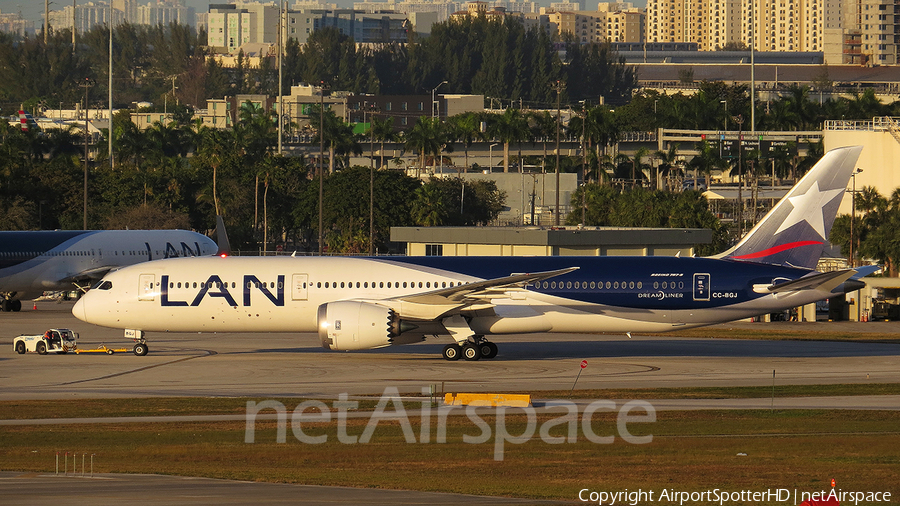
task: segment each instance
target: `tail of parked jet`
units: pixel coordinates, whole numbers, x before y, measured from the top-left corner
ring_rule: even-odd
[[[735,247],[716,257],[815,269],[833,224],[845,190],[863,146],[852,146],[834,149],[826,153],[815,165],[788,193]]]
[[[24,110],[24,108],[18,111],[19,121],[21,130],[26,131],[30,130],[39,131],[39,128],[36,122],[30,113]]]

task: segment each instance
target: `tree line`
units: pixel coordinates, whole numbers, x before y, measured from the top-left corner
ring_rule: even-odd
[[[373,135],[380,143],[399,140],[420,167],[447,163],[469,168],[468,150],[474,142],[501,142],[504,170],[520,170],[525,164],[553,169],[555,161],[547,156],[557,131],[554,105],[574,109],[575,117],[562,127],[562,137],[584,142],[583,156],[561,158],[561,171],[579,173],[588,185],[573,196],[570,222],[597,225],[620,223],[614,216],[631,217],[633,226],[676,226],[671,219],[661,220],[659,210],[677,205],[693,214],[679,226],[708,226],[720,234],[700,197],[680,197],[623,186],[613,206],[610,179],[654,180],[656,188],[692,170],[707,175],[714,170],[734,170],[734,164],[702,144],[700,156],[684,162],[676,147],[667,152],[639,151],[629,158],[613,148],[625,133],[660,128],[735,129],[735,120],[743,118],[745,130],[751,115],[748,87],[704,82],[695,95],[634,91],[636,76],[604,45],[581,45],[572,40],[525,27],[517,21],[474,18],[438,24],[430,38],[411,36],[411,42],[359,49],[350,38],[333,30],[316,31],[305,45],[288,42],[285,58],[285,88],[297,82],[326,82],[331,89],[347,89],[354,93],[423,94],[445,80],[447,93],[480,93],[511,105],[498,114],[465,114],[438,121],[424,117],[398,136],[387,119],[372,120]],[[312,160],[273,156],[276,134],[271,114],[243,109],[239,123],[228,132],[202,129],[191,120],[191,106],[205,107],[205,100],[240,93],[277,93],[276,71],[267,58],[259,68],[250,68],[240,55],[237,68],[225,69],[208,56],[204,35],[178,25],[149,27],[125,25],[114,28],[114,73],[117,101],[179,101],[174,122],[139,131],[123,112],[115,119],[112,133],[119,162],[114,170],[105,165],[104,136],[97,165],[91,169],[89,221],[93,227],[139,226],[150,221],[203,230],[212,227],[212,215],[225,212],[239,247],[255,248],[281,240],[309,249],[317,224],[317,191]],[[37,134],[4,128],[2,168],[3,229],[78,228],[81,222],[81,140],[69,130]],[[52,33],[49,42],[0,34],[0,69],[14,77],[0,82],[0,102],[8,113],[19,103],[48,107],[81,100],[86,80],[92,80],[91,96],[105,96],[109,31],[97,28],[80,36],[74,51],[67,30]],[[455,179],[419,183],[380,169],[375,176],[379,199],[392,204],[376,211],[376,241],[385,248],[389,225],[489,223],[504,205],[500,192]],[[367,187],[363,169],[350,165],[350,156],[364,153],[359,135],[326,110],[326,128],[320,134],[328,144],[328,185],[339,188],[327,205],[329,247],[338,251],[363,251],[368,235]],[[898,103],[881,104],[870,89],[847,98],[822,99],[816,92],[831,87],[824,77],[813,87],[791,85],[773,102],[756,104],[757,130],[818,130],[825,119],[859,119],[898,114]],[[807,159],[780,153],[775,160],[777,177],[796,179],[821,156],[821,146],[813,146]],[[528,158],[516,152],[524,144],[543,144],[545,155]],[[742,171],[753,176],[770,169],[746,161]],[[385,169],[391,160],[378,159],[378,166]],[[367,209],[346,212],[350,204]],[[633,207],[643,212],[618,212]]]
[[[181,106],[170,124],[157,123],[142,131],[136,128],[124,110],[114,118],[117,163],[111,168],[102,139],[96,163],[90,168],[88,187],[88,228],[185,228],[211,232],[217,214],[224,215],[232,244],[238,249],[253,250],[282,245],[302,251],[317,250],[318,212],[318,183],[314,168],[307,158],[277,156],[272,148],[277,138],[272,114],[246,104],[242,107],[239,121],[230,130],[215,130],[192,121],[189,108]],[[0,209],[0,230],[80,229],[83,221],[83,138],[72,130],[24,131],[8,122],[0,126]],[[422,181],[399,171],[377,170],[374,174],[374,238],[378,251],[388,251],[390,227],[432,224],[459,225],[482,225],[494,220],[502,209],[505,197],[491,181],[464,182],[459,179]],[[324,176],[324,216],[326,249],[335,252],[352,253],[369,251],[369,167],[347,166]]]

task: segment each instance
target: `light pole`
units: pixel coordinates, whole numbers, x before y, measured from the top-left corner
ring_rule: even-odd
[[[283,154],[283,95],[282,91],[283,81],[283,49],[284,43],[283,39],[284,27],[284,2],[281,0],[278,6],[279,10],[278,33],[277,39],[278,89],[277,101],[278,115],[278,122],[277,126],[278,134],[277,150],[278,154]]]
[[[84,109],[85,113],[84,140],[84,160],[83,201],[83,230],[87,230],[88,194],[88,175],[89,153],[89,118],[88,109],[89,89],[94,84],[91,79],[87,78],[80,86],[85,89],[85,105]]]
[[[555,208],[555,225],[560,226],[560,154],[559,150],[560,140],[560,127],[561,121],[560,98],[563,86],[561,81],[556,81],[555,90],[557,94],[556,143],[555,152],[556,150],[556,177]]]
[[[720,103],[724,104],[724,110],[725,114],[724,119],[724,131],[727,132],[728,130],[727,125],[728,115],[727,100],[720,100]]]
[[[373,127],[374,119],[374,114],[376,111],[376,107],[373,103],[370,110],[369,123],[370,157],[370,191],[369,230],[369,256],[374,255],[374,169],[374,131]],[[364,109],[364,124],[365,122],[365,107]]]
[[[324,164],[324,98],[325,84],[322,80],[320,90],[320,117],[319,134],[320,140],[319,163],[319,194],[318,237],[318,253],[320,257],[323,253],[323,190],[324,184],[323,180]]]
[[[436,109],[435,96],[436,90],[442,85],[447,83],[448,81],[444,80],[435,87],[432,92],[432,117],[434,120],[435,116],[435,107]],[[437,116],[439,117],[439,105],[437,105],[438,112]]]
[[[737,145],[738,153],[738,176],[739,180],[738,193],[738,243],[743,238],[743,209],[742,188],[743,184],[742,173],[742,125],[744,121],[743,117],[739,114],[733,119],[739,124],[739,133]]]
[[[855,267],[854,231],[855,219],[855,205],[856,183],[855,179],[857,174],[861,173],[863,169],[856,168],[851,176],[852,183],[851,200],[851,212],[850,235],[850,269]]]
[[[493,156],[492,151],[494,147],[499,145],[498,143],[494,143],[489,145],[489,164],[490,162],[489,168],[490,172],[492,172],[493,164]]]

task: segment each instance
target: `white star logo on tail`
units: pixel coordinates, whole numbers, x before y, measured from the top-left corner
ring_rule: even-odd
[[[806,193],[789,198],[792,208],[789,214],[775,233],[779,233],[795,224],[805,221],[818,233],[820,237],[825,238],[825,227],[823,215],[823,210],[824,206],[843,193],[843,189],[839,189],[820,191],[816,180]]]

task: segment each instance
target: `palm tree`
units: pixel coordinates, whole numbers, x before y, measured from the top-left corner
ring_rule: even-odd
[[[520,142],[526,139],[529,133],[527,123],[521,111],[517,109],[510,108],[505,110],[503,114],[499,115],[494,115],[488,126],[488,135],[493,138],[503,143],[504,148],[503,162],[504,172],[509,172],[509,147],[512,142]],[[521,162],[520,163],[520,172],[522,171]]]
[[[380,120],[376,117],[373,117],[372,124],[374,138],[380,142],[380,150],[379,167],[384,166],[384,147],[386,142],[395,140],[397,136],[393,128],[393,124],[394,118],[388,117]]]
[[[440,155],[440,152],[444,143],[444,138],[440,122],[436,119],[425,116],[421,116],[413,127],[406,131],[404,136],[405,142],[405,149],[411,151],[418,151],[420,159],[419,170],[424,170],[426,154],[433,154],[435,158]]]
[[[416,189],[416,198],[412,206],[412,216],[416,223],[423,226],[441,226],[446,222],[448,215],[443,199],[442,193],[438,185],[432,184],[426,184]]]
[[[453,116],[447,120],[451,137],[463,143],[465,155],[465,167],[469,169],[468,154],[468,150],[476,139],[480,138],[481,134],[479,126],[479,117],[474,113],[469,112]]]
[[[704,175],[708,184],[710,180],[712,170],[718,168],[724,168],[725,164],[723,159],[719,157],[717,150],[712,147],[704,140],[699,145],[700,153],[689,162],[689,165],[697,172]],[[695,176],[695,189],[697,186]]]
[[[657,150],[653,155],[653,157],[660,161],[657,166],[657,179],[662,178],[666,179],[667,181],[670,174],[678,170],[678,155],[677,153],[678,145],[674,143],[669,145],[670,146],[668,151]]]
[[[529,114],[529,124],[531,128],[531,139],[541,139],[543,145],[542,172],[546,172],[544,164],[547,158],[547,145],[552,136],[555,138],[556,125],[557,127],[556,118],[547,111],[538,112],[536,111]]]

